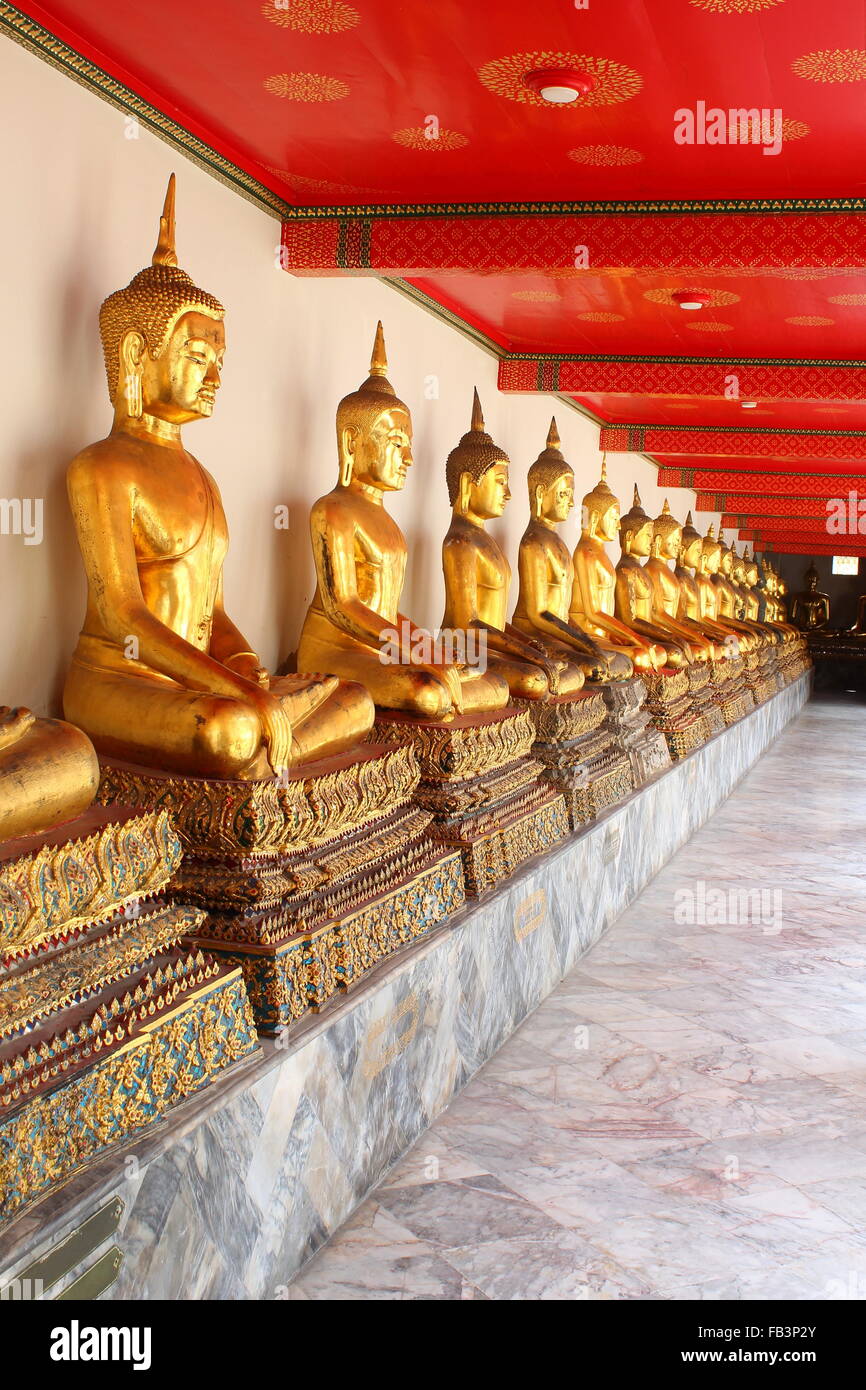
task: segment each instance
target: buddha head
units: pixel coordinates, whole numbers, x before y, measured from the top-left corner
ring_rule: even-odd
[[[746,566],[746,583],[750,588],[754,588],[758,585],[759,575],[758,566],[748,545],[744,549],[744,558]]]
[[[668,502],[665,498],[661,514],[655,520],[653,524],[652,546],[653,554],[664,560],[677,559],[681,551],[683,532],[682,527],[671,514]]]
[[[732,576],[735,583],[739,586],[745,585],[746,580],[746,563],[745,556],[737,553],[735,546],[732,546],[733,563]]]
[[[718,573],[720,563],[721,551],[720,542],[716,539],[714,524],[711,524],[703,541],[701,551],[701,569],[704,574],[711,575]]]
[[[623,555],[641,558],[649,556],[652,546],[654,523],[642,507],[637,487],[635,484],[632,508],[622,516],[620,523],[620,542]]]
[[[804,573],[804,580],[808,592],[816,592],[819,579],[819,574],[812,561]]]
[[[582,528],[585,536],[604,542],[615,541],[620,524],[620,510],[619,501],[608,486],[606,468],[606,455],[603,456],[600,478],[594,489],[584,497],[582,505]]]
[[[157,244],[150,266],[139,272],[127,287],[110,295],[101,306],[99,318],[110,396],[115,408],[115,424],[141,419],[144,415],[177,425],[212,415],[225,350],[224,307],[216,298],[195,286],[189,275],[178,267],[175,246],[175,174],[170,175]]]
[[[731,578],[733,567],[733,555],[731,550],[720,536],[719,541],[719,551],[720,555],[719,566],[719,570],[723,576],[729,579]]]
[[[446,478],[450,503],[455,511],[461,515],[485,520],[501,516],[511,496],[508,483],[509,459],[506,453],[496,445],[486,430],[477,388],[474,393],[470,429],[449,454],[446,463]]]
[[[376,331],[368,378],[359,389],[343,398],[338,405],[336,424],[341,486],[347,487],[353,482],[366,485],[380,492],[400,490],[405,486],[407,472],[413,461],[411,448],[412,428],[410,409],[399,399],[387,377],[388,368],[382,325],[379,321]]]
[[[545,448],[528,470],[527,479],[531,517],[556,524],[566,520],[574,505],[574,472],[561,453],[557,425],[554,417],[551,421]]]
[[[692,512],[689,510],[681,535],[681,542],[679,560],[681,566],[694,570],[700,569],[703,540],[693,523]]]

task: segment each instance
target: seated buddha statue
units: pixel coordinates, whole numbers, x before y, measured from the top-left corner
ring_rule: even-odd
[[[758,574],[758,568],[753,559],[748,545],[745,545],[742,560],[743,569],[741,582],[745,598],[745,606],[746,618],[752,622],[760,622],[761,604],[759,592],[757,588]]]
[[[407,559],[407,541],[384,507],[386,493],[403,489],[412,459],[410,409],[398,399],[389,380],[381,322],[376,332],[369,377],[358,390],[341,400],[337,413],[339,477],[336,487],[312,506],[310,526],[318,585],[303,626],[298,652],[299,665],[309,665],[364,684],[378,706],[436,720],[459,714],[501,709],[509,702],[509,687],[503,676],[451,660],[424,660],[423,653],[437,658],[428,634],[399,612]]]
[[[722,543],[715,537],[715,526],[711,524],[702,543],[699,568],[696,574],[701,607],[701,621],[709,620],[723,629],[727,637],[735,637],[742,652],[750,652],[756,647],[758,640],[754,632],[745,624],[736,619],[733,611],[735,600],[733,592],[724,585],[715,582],[720,572],[722,557]],[[722,608],[723,600],[729,611],[725,613]]]
[[[642,507],[637,487],[635,485],[632,508],[621,517],[619,532],[621,549],[621,557],[615,571],[617,617],[648,640],[662,644],[667,653],[667,665],[674,670],[688,666],[695,658],[688,641],[673,631],[673,627],[655,620],[654,605],[654,584],[640,560],[649,556],[652,545],[654,523]]]
[[[759,602],[749,583],[749,563],[746,546],[742,555],[737,554],[736,546],[732,544],[733,565],[731,579],[739,600],[738,614],[741,619],[759,638],[764,643],[770,642],[776,645],[780,640],[780,634],[759,620],[760,607]]]
[[[181,426],[211,416],[225,352],[224,307],[178,267],[174,244],[174,179],[171,175],[153,263],[103,303],[99,320],[114,418],[109,436],[81,451],[68,471],[68,490],[88,583],[87,612],[64,688],[64,714],[87,732],[100,754],[148,767],[214,778],[262,778],[298,762],[338,752],[365,739],[375,714],[367,692],[330,678],[290,677],[273,680],[225,610],[222,571],[229,538],[218,485],[182,443]]]
[[[582,533],[574,554],[574,577],[569,617],[570,623],[588,633],[607,655],[608,651],[629,656],[637,670],[658,670],[666,665],[667,648],[628,625],[615,613],[616,591],[616,573],[604,546],[616,538],[620,523],[620,503],[607,484],[606,461],[603,457],[600,481],[584,498],[582,508]]]
[[[858,599],[857,614],[855,624],[848,630],[853,634],[859,637],[866,637],[866,594],[861,594]]]
[[[60,720],[38,719],[26,708],[13,708],[0,706],[0,843],[21,836],[38,834],[75,818],[87,809],[94,799],[99,784],[99,765],[91,742],[81,730]]]
[[[819,574],[813,563],[810,563],[804,574],[805,589],[793,595],[791,607],[791,622],[802,631],[816,630],[828,625],[830,616],[830,600],[827,594],[818,590]]]
[[[569,607],[574,579],[574,564],[568,547],[557,533],[557,527],[567,519],[574,506],[574,473],[561,452],[555,417],[551,422],[545,448],[528,470],[530,521],[520,542],[518,563],[519,585],[518,599],[512,618],[513,626],[523,633],[543,642],[546,649],[580,665],[587,681],[600,682],[630,678],[633,672],[632,662],[626,654],[609,647],[605,650],[586,633],[569,621]]]
[[[727,656],[728,649],[724,644],[730,636],[730,631],[714,620],[708,612],[702,612],[699,579],[703,546],[703,538],[694,526],[691,511],[688,511],[681,535],[681,543],[674,574],[680,585],[678,617],[694,625],[704,638],[712,644],[712,659],[721,660]]]
[[[669,563],[678,559],[682,545],[683,529],[670,512],[669,502],[665,498],[661,514],[653,522],[651,553],[644,566],[644,570],[651,580],[653,591],[652,621],[670,633],[672,639],[680,639],[687,643],[696,660],[706,661],[718,654],[717,649],[696,622],[681,612],[681,582]]]
[[[447,457],[446,475],[452,518],[442,549],[446,597],[442,628],[451,631],[480,630],[485,636],[487,669],[506,679],[512,698],[530,699],[577,692],[584,684],[584,672],[567,651],[550,649],[535,635],[526,635],[505,619],[512,569],[500,545],[485,529],[487,521],[501,516],[510,497],[508,456],[496,445],[486,431],[477,389],[474,394],[471,427]]]

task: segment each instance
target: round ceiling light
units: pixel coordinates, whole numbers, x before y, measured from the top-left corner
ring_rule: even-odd
[[[546,103],[560,105],[573,103],[588,95],[596,86],[596,80],[589,72],[567,68],[549,68],[536,70],[526,74],[524,80],[527,86],[537,93]]]
[[[672,291],[671,296],[672,300],[683,310],[694,311],[705,308],[710,302],[711,296],[705,292],[689,290],[685,291]]]
[[[750,400],[741,401],[741,408],[746,409],[752,409],[757,408],[757,402]]]

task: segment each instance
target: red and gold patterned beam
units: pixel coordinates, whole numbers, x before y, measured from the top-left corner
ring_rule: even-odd
[[[866,400],[866,365],[849,362],[788,362],[695,358],[643,358],[611,357],[598,360],[590,356],[542,355],[514,355],[503,357],[499,367],[499,389],[504,392],[546,392],[575,395],[598,394],[616,396],[679,397],[717,401],[730,393],[731,377],[735,377],[738,398],[780,402],[858,402]]]
[[[400,277],[473,272],[496,274],[557,273],[570,276],[603,271],[737,271],[861,269],[866,262],[866,219],[856,213],[786,214],[773,208],[766,213],[676,212],[677,204],[654,204],[658,211],[627,212],[624,205],[599,205],[599,212],[574,212],[566,202],[528,205],[434,205],[428,208],[305,209],[282,224],[283,266],[295,275],[318,275],[350,271]]]
[[[756,553],[764,552],[812,555],[843,555],[866,556],[866,538],[859,538],[852,542],[841,536],[836,543],[823,544],[806,542],[799,538],[776,537],[771,541],[758,541],[753,544]]]
[[[827,528],[828,513],[818,518],[808,517],[773,518],[755,517],[748,528],[764,537],[780,534],[790,535],[796,532],[807,538],[821,537],[826,541],[831,535]],[[740,539],[746,539],[741,530]]]
[[[694,507],[695,512],[709,512],[736,513],[747,518],[747,525],[760,524],[760,518],[765,516],[802,517],[815,513],[816,506],[823,510],[824,499],[799,494],[799,488],[797,495],[786,495],[764,496],[758,493],[750,494],[731,494],[713,491],[697,492]],[[844,497],[845,492],[837,494]]]
[[[752,459],[759,468],[761,459],[767,459],[769,469],[779,463],[807,461],[811,463],[853,464],[862,467],[866,458],[866,432],[758,430],[644,425],[607,425],[600,430],[600,448],[609,452],[635,452],[658,456],[693,456],[701,458]]]
[[[700,493],[712,490],[719,496],[727,496],[729,488],[731,497],[753,494],[764,497],[785,497],[789,495],[800,497],[824,498],[844,496],[852,489],[866,496],[866,477],[862,474],[836,474],[784,471],[741,472],[694,468],[661,467],[658,471],[658,485],[663,488],[682,487],[691,488]],[[710,509],[735,512],[753,512],[751,501],[744,508],[735,500],[726,500]]]

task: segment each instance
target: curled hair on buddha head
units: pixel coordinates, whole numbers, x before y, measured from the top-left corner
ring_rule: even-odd
[[[682,544],[684,550],[696,540],[702,539],[693,522],[692,510],[689,510],[682,531]]]
[[[711,523],[703,540],[703,553],[707,555],[713,551],[720,550],[720,542],[715,535],[715,524]]]
[[[599,481],[591,491],[584,496],[582,503],[582,507],[584,518],[589,519],[594,513],[600,516],[607,512],[613,505],[619,505],[618,499],[610,488],[607,479],[606,452],[603,456]]]
[[[564,476],[574,479],[573,470],[561,453],[561,443],[555,418],[552,417],[545,448],[529,468],[527,478],[530,509],[534,516],[536,505],[536,489],[540,486],[544,494]]]
[[[651,520],[642,505],[637,485],[634,485],[633,500],[631,509],[620,517],[620,530],[629,533],[639,530]]]
[[[369,431],[385,410],[401,410],[411,419],[411,413],[407,405],[397,397],[387,375],[388,367],[382,322],[378,321],[376,329],[368,377],[357,390],[347,395],[339,402],[336,418],[338,449],[341,461],[341,483],[347,484],[351,476],[351,468],[344,471],[342,437],[344,429],[351,427]]]
[[[460,490],[460,479],[464,473],[468,473],[475,484],[479,483],[486,472],[497,463],[510,464],[508,456],[492,439],[486,431],[481,405],[477,390],[475,388],[470,429],[462,437],[459,443],[449,454],[446,461],[446,479],[450,504],[454,506],[458,499]]]
[[[200,311],[217,320],[224,316],[224,306],[215,297],[195,286],[189,275],[178,267],[175,246],[175,176],[173,172],[169,178],[158,238],[151,265],[139,272],[126,287],[108,296],[100,307],[99,322],[111,402],[117,397],[120,369],[119,350],[126,333],[134,330],[142,335],[151,359],[158,359],[165,348],[177,320],[188,311]]]
[[[666,541],[676,530],[682,530],[680,524],[672,514],[670,510],[668,499],[664,498],[662,511],[653,523],[654,537],[658,536]]]

